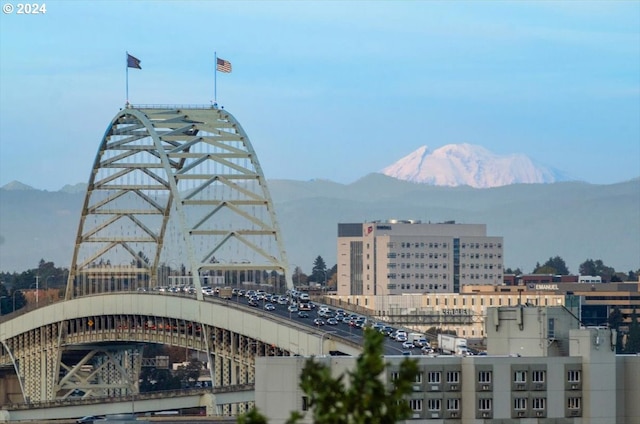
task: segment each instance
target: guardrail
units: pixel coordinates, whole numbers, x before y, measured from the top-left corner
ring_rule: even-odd
[[[129,104],[126,108],[141,109],[218,109],[214,104],[206,105],[184,104]]]
[[[215,394],[248,391],[256,390],[254,384],[243,384],[241,385],[225,386],[206,388],[195,388],[157,391],[121,396],[105,396],[84,398],[62,399],[49,401],[9,404],[3,405],[3,409],[12,410],[23,410],[69,406],[88,405],[105,403],[128,402],[173,397],[191,396],[195,395],[211,393]]]

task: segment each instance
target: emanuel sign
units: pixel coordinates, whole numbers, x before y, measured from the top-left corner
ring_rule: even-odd
[[[536,290],[547,291],[557,291],[558,289],[558,285],[556,284],[535,284],[533,288]]]
[[[442,312],[443,315],[472,315],[472,311],[468,309],[443,309]]]

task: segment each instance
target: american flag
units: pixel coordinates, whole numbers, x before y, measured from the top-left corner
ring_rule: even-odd
[[[217,71],[223,72],[226,73],[231,73],[232,69],[232,65],[229,61],[218,58],[217,59]]]
[[[141,69],[141,64],[140,66],[141,61],[133,56],[127,53],[127,66],[128,68],[132,68]]]

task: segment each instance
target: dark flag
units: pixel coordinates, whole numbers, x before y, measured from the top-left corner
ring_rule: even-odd
[[[141,69],[140,62],[141,64],[141,61],[133,56],[127,53],[127,66],[128,68],[132,68]]]

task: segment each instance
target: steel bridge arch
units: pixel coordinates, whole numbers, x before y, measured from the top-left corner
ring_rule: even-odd
[[[214,107],[144,106],[136,107],[129,105],[117,113],[105,132],[93,164],[80,218],[65,296],[68,299],[100,292],[147,290],[167,283],[167,273],[176,273],[167,263],[172,259],[174,268],[181,267],[181,277],[187,277],[195,287],[197,298],[202,301],[202,280],[226,272],[275,272],[284,276],[287,287],[293,286],[280,230],[267,184],[255,150],[240,123],[227,111]],[[177,234],[171,243],[166,240],[173,233]]]

